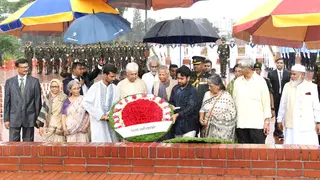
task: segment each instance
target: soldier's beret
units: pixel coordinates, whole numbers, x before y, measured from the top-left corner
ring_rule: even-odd
[[[192,59],[193,59],[192,64],[200,64],[204,62],[206,58],[202,56],[193,56]]]
[[[226,39],[227,38],[223,37],[222,36],[221,41],[226,41]]]

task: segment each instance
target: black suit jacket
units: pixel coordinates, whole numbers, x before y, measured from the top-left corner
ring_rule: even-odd
[[[41,92],[40,83],[38,79],[28,75],[26,79],[24,92],[24,96],[21,95],[19,85],[18,76],[13,77],[7,80],[5,84],[4,112],[4,122],[10,121],[10,127],[34,127],[37,118],[40,112],[42,103],[41,100]]]
[[[281,98],[281,95],[285,84],[290,81],[290,72],[284,69],[283,71],[283,75],[281,85],[281,92],[279,92],[279,88],[280,86],[279,82],[278,71],[276,70],[274,70],[268,73],[268,79],[269,79],[272,86],[272,88],[274,92],[274,102],[276,114],[277,114]]]
[[[84,83],[87,87],[89,89],[93,83],[91,82],[100,74],[101,70],[97,67],[90,73],[86,73],[80,78],[84,80]],[[69,91],[67,87],[68,83],[73,80],[72,75],[70,75],[64,79],[63,82],[63,90],[66,95],[69,95]],[[80,94],[83,95],[83,92],[81,87]]]

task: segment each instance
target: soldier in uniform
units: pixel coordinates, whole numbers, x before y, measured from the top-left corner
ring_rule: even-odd
[[[218,47],[217,53],[219,54],[220,66],[220,73],[222,78],[226,78],[226,71],[228,63],[228,60],[230,56],[230,50],[229,45],[226,44],[226,39],[224,37],[221,39],[222,43]]]
[[[53,73],[58,74],[60,70],[60,62],[62,61],[61,56],[62,53],[60,48],[59,46],[55,44],[53,48],[53,54],[54,62],[53,60],[54,66],[54,70],[55,72]]]
[[[127,48],[124,41],[121,42],[120,50],[121,66],[121,70],[124,70],[125,69],[127,64],[128,64],[127,57]]]
[[[140,59],[140,48],[137,42],[135,42],[135,44],[133,48],[132,49],[133,60],[136,64]]]
[[[40,44],[36,47],[35,52],[35,57],[37,60],[37,72],[38,74],[42,74],[43,68],[43,57],[44,53],[43,55],[44,51],[42,50],[44,50],[42,46]]]
[[[27,42],[26,45],[24,52],[25,59],[29,60],[28,61],[29,69],[29,76],[32,72],[32,66],[33,68],[32,63],[32,61],[34,54],[33,48],[31,46],[31,42]]]
[[[68,72],[68,59],[70,55],[70,54],[69,50],[65,44],[62,44],[61,52],[62,66],[61,64],[62,68],[62,73],[64,74]]]
[[[45,44],[44,57],[45,60],[46,74],[47,75],[52,73],[52,60],[53,62],[52,48],[48,45],[50,44]]]
[[[126,43],[127,52],[126,50],[127,54],[126,52],[127,62],[130,63],[132,61],[133,51],[132,47],[130,46],[128,40]]]
[[[93,59],[94,53],[92,48],[90,44],[88,44],[86,49],[85,50],[86,59],[88,66],[88,71],[91,72],[93,65]]]
[[[110,59],[109,52],[109,43],[108,45],[107,43],[103,45],[103,53],[104,63],[109,63],[109,57]]]
[[[109,55],[109,62],[110,64],[114,64],[115,63],[114,60],[114,48],[112,44],[113,43],[110,43],[108,44],[109,48],[108,54],[109,52],[108,57]]]
[[[86,56],[85,47],[84,46],[80,46],[78,50],[78,56],[79,62],[83,63],[86,62]]]
[[[193,86],[197,88],[198,95],[200,99],[200,102],[202,102],[204,95],[208,90],[209,92],[209,87],[207,83],[207,79],[211,76],[210,75],[209,73],[204,71],[203,64],[204,63],[206,58],[201,56],[194,56],[192,57],[193,61],[194,62],[192,62],[194,70],[191,74],[190,79],[190,84]]]
[[[119,70],[121,67],[121,47],[120,47],[118,42],[116,40],[115,45],[113,52],[115,64],[115,65]]]
[[[318,94],[319,100],[320,102],[320,56],[317,60],[313,69],[314,69],[313,79],[313,83],[317,84],[318,90]],[[318,135],[319,143],[320,145],[320,135]]]

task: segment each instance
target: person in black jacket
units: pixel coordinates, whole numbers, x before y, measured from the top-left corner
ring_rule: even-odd
[[[91,86],[94,79],[100,74],[102,67],[103,66],[99,65],[91,72],[84,72],[84,68],[85,69],[83,64],[79,62],[74,62],[72,65],[72,73],[63,80],[63,90],[66,95],[69,95],[69,91],[67,87],[67,84],[71,81],[76,79],[80,82],[81,86],[80,95],[85,95],[88,90]]]
[[[284,60],[281,58],[280,58],[276,60],[276,63],[277,69],[272,71],[268,73],[268,76],[267,76],[271,83],[274,94],[273,93],[274,101],[274,109],[271,111],[275,113],[275,117],[277,117],[280,103],[282,92],[285,84],[290,81],[290,72],[284,69]],[[283,138],[283,133],[278,127],[276,122],[275,124],[275,129],[274,134],[275,136],[279,136],[279,138]]]
[[[199,112],[201,104],[199,100],[198,94],[196,88],[189,83],[190,79],[191,72],[189,68],[185,66],[183,66],[177,69],[177,74],[178,84],[173,87],[169,103],[175,107],[174,115],[172,117],[174,124],[172,128],[175,137],[195,137],[198,133],[200,128],[199,117]]]

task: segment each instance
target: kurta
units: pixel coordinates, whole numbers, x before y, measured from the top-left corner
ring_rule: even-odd
[[[296,144],[315,145],[319,145],[317,134],[315,128],[316,122],[320,122],[320,106],[318,98],[317,86],[314,84],[305,80],[295,88],[291,83],[287,83],[284,88],[280,104],[277,121],[278,123],[284,121],[285,128],[284,135],[285,138],[284,141],[285,144]]]
[[[117,91],[120,97],[120,99],[122,99],[130,95],[138,94],[143,93],[147,93],[147,88],[145,83],[139,78],[136,79],[134,83],[130,82],[127,78],[119,82],[117,87]]]
[[[102,81],[94,83],[87,93],[84,98],[83,105],[88,113],[90,114],[91,142],[119,142],[115,132],[111,127],[109,121],[101,120],[101,117],[105,114],[109,114],[111,108],[119,99],[117,90],[116,85],[110,83],[107,87]]]
[[[230,68],[232,68],[236,65],[238,56],[238,48],[237,44],[233,43],[229,45],[230,47]]]
[[[250,44],[245,45],[245,56],[248,57],[249,57],[255,61],[257,57],[258,49],[257,50],[257,45],[253,43],[248,43]]]
[[[142,76],[142,79],[145,83],[147,87],[147,92],[148,94],[152,94],[152,89],[156,81],[159,81],[158,72],[155,76],[150,72],[146,73]]]

